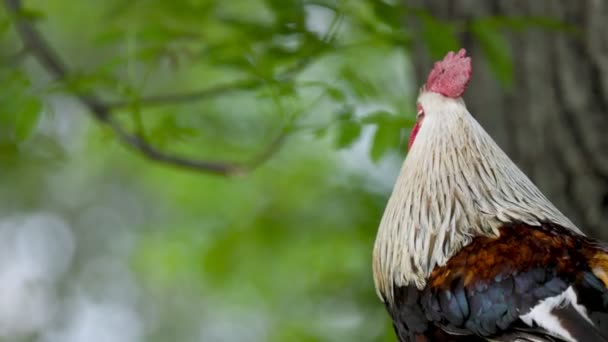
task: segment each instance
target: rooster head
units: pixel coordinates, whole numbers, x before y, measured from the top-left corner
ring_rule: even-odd
[[[461,49],[456,53],[450,52],[445,56],[443,60],[436,62],[427,79],[426,84],[422,87],[420,96],[417,105],[417,110],[416,123],[412,130],[409,141],[408,147],[411,149],[413,143],[420,129],[425,116],[425,107],[422,103],[424,93],[434,93],[450,99],[456,99],[462,96],[471,77],[472,71],[471,62],[471,58],[466,56],[466,49]]]

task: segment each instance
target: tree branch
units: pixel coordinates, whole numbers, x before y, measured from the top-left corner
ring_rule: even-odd
[[[129,132],[117,121],[112,118],[112,109],[128,106],[129,102],[106,103],[93,94],[80,92],[75,92],[74,96],[89,110],[95,119],[112,129],[121,142],[151,160],[166,164],[191,170],[225,176],[241,175],[251,171],[269,159],[280,147],[289,130],[285,128],[271,144],[257,156],[246,162],[242,163],[219,161],[196,160],[162,151],[153,146],[140,135]],[[67,78],[70,74],[68,67],[53,48],[33,25],[33,24],[21,15],[23,8],[21,0],[4,0],[5,6],[13,17],[16,28],[25,48],[50,75],[56,80],[61,81]],[[204,91],[195,92],[188,94],[160,96],[142,99],[146,105],[155,105],[189,101],[229,91],[226,85]],[[240,87],[255,86],[251,81],[247,83],[241,83]]]
[[[119,101],[107,103],[108,108],[113,110],[126,108],[135,102],[141,108],[197,101],[203,100],[210,97],[229,94],[228,93],[252,89],[268,82],[262,79],[245,79],[196,91],[166,95],[143,96],[135,101]],[[291,79],[295,76],[297,72],[309,65],[311,58],[303,58],[297,63],[276,76],[275,80],[279,82],[283,82]]]

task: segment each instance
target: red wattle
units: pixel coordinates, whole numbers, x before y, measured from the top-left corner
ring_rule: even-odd
[[[408,144],[408,150],[411,150],[411,147],[414,142],[416,136],[420,128],[420,124],[421,123],[417,122],[412,129],[411,132]]]

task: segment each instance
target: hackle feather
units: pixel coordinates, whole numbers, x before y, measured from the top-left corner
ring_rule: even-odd
[[[456,252],[477,236],[497,236],[500,224],[517,221],[537,226],[544,221],[553,222],[581,234],[580,230],[549,201],[528,178],[506,155],[467,110],[462,98],[449,98],[435,93],[423,91],[418,100],[426,114],[415,141],[404,162],[380,224],[374,248],[374,280],[379,296],[390,303],[393,298],[393,286],[405,286],[413,283],[420,289],[424,288],[427,278],[435,266],[442,266]]]

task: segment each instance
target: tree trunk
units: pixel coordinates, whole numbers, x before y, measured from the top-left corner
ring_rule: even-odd
[[[511,17],[534,16],[549,17],[570,24],[581,31],[576,34],[538,28],[532,28],[518,32],[506,32],[514,60],[514,87],[509,92],[502,88],[489,69],[479,45],[467,31],[460,34],[460,41],[473,57],[473,77],[465,96],[467,107],[507,153],[540,188],[551,201],[567,215],[584,231],[592,236],[608,238],[608,226],[602,223],[608,218],[608,36],[606,29],[608,21],[608,2],[597,0],[578,1],[528,0],[501,1],[497,0],[405,0],[409,7],[423,8],[439,20],[466,20],[489,16],[507,16]],[[432,64],[422,40],[414,45],[414,62],[418,78],[423,81]],[[417,25],[416,19],[407,24]]]

